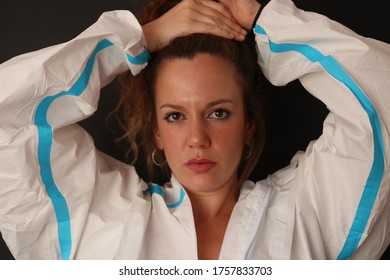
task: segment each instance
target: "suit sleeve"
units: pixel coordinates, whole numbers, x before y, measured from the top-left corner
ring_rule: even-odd
[[[366,258],[379,258],[390,242],[389,226],[390,222],[389,190],[390,186],[389,173],[390,82],[390,45],[373,39],[363,37],[324,16],[298,9],[290,0],[272,0],[263,10],[254,29],[259,55],[259,64],[267,78],[275,85],[282,86],[298,78],[306,90],[325,103],[330,112],[323,125],[323,132],[319,139],[311,142],[304,154],[299,157],[297,187],[294,210],[294,230],[292,258],[316,258],[315,253],[319,246],[326,257],[331,259]],[[314,250],[299,250],[300,245]]]
[[[146,64],[148,59],[142,29],[133,15],[127,11],[105,12],[95,24],[71,41],[16,57],[0,65],[0,229],[4,239],[16,259],[66,259],[75,258],[82,253],[79,245],[84,235],[92,231],[84,226],[95,216],[94,224],[103,231],[110,226],[104,220],[110,214],[122,220],[123,214],[129,206],[132,197],[138,195],[140,182],[134,170],[97,151],[90,136],[76,123],[92,114],[97,108],[101,88],[112,81],[116,75],[130,69],[133,74],[137,74]],[[106,257],[114,257],[116,240],[106,251]],[[135,187],[126,191],[122,189],[126,184]],[[102,211],[94,210],[100,202]],[[95,252],[100,257],[98,247]],[[120,223],[114,219],[113,224]],[[102,207],[107,204],[111,207]]]

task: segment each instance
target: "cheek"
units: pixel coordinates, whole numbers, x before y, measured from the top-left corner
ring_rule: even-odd
[[[240,155],[245,142],[244,131],[243,127],[240,122],[239,124],[227,126],[223,128],[217,129],[214,130],[213,136],[215,145],[219,146],[220,150],[234,155],[238,154]]]
[[[168,152],[172,150],[175,150],[175,148],[179,148],[181,146],[180,143],[184,142],[183,137],[183,133],[180,129],[169,127],[162,122],[158,125],[158,129],[156,134],[156,141],[159,149],[162,149],[166,151],[164,152]]]

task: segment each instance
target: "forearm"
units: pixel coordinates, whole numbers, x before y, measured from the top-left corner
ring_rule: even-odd
[[[75,123],[93,113],[96,109],[101,87],[108,83],[119,73],[130,69],[135,74],[145,66],[147,59],[141,27],[130,13],[119,11],[105,14],[92,26],[72,41],[11,59],[0,66],[0,168],[0,227],[5,240],[16,258],[37,258],[41,259],[72,258],[76,250],[96,187],[112,192],[117,188],[106,188],[106,175],[121,178],[113,159],[102,158],[95,149],[93,141],[89,135]],[[126,175],[138,180],[133,170]],[[108,165],[115,171],[107,172]]]
[[[388,107],[390,100],[387,92],[390,85],[390,46],[384,43],[360,36],[347,28],[319,14],[306,12],[298,9],[289,1],[277,1],[273,0],[264,8],[256,25],[255,30],[259,56],[259,63],[266,77],[275,85],[284,85],[296,79],[313,95],[323,101],[331,112],[324,124],[323,133],[320,138],[309,145],[304,156],[300,157],[299,168],[299,193],[297,199],[298,218],[303,225],[309,224],[314,214],[322,233],[322,238],[329,257],[348,258],[357,250],[360,258],[377,258],[383,248],[390,240],[384,229],[390,218],[382,212],[389,210],[389,172],[388,168],[390,111]],[[360,251],[358,247],[373,239],[384,240],[376,243],[370,250]],[[376,235],[370,234],[375,227]]]
[[[104,14],[95,24],[71,41],[35,52],[16,57],[0,65],[0,90],[3,94],[0,98],[1,117],[3,121],[11,120],[13,124],[30,124],[34,122],[34,112],[42,100],[48,95],[58,100],[65,95],[74,96],[92,108],[84,114],[91,114],[96,106],[99,96],[100,88],[107,84],[118,74],[130,68],[135,75],[144,66],[147,59],[147,54],[144,48],[144,42],[141,28],[138,23],[129,12],[119,11]],[[76,121],[86,116],[74,116]]]

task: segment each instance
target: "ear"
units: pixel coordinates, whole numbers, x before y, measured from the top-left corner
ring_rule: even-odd
[[[159,131],[157,127],[154,130],[154,135],[157,147],[159,148],[157,149],[163,150],[164,147],[163,142],[161,138],[160,132]]]
[[[154,131],[154,135],[156,144],[158,149],[163,150],[163,142],[161,138],[160,133],[158,128],[158,124],[155,124]],[[153,113],[149,112],[148,117],[149,122],[151,123],[152,121],[152,114]]]
[[[255,131],[256,131],[256,127],[253,121],[254,120],[249,120],[246,122],[245,139],[245,144],[250,145],[252,143]]]

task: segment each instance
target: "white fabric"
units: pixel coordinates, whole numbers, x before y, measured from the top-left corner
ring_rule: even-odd
[[[130,69],[135,76],[146,64],[145,40],[137,20],[127,10],[104,13],[99,21],[72,41],[11,59],[0,66],[0,230],[15,259],[197,259],[197,244],[191,204],[183,189],[174,177],[166,186],[148,190],[148,185],[140,179],[133,168],[97,151],[90,136],[75,123],[96,111],[100,88],[110,82],[117,74]],[[384,43],[359,36],[343,26],[320,15],[299,10],[289,0],[272,0],[263,10],[256,27],[256,40],[259,53],[259,64],[270,81],[276,85],[283,85],[298,78],[307,90],[326,104],[331,112],[325,121],[322,137],[311,143],[305,152],[297,153],[288,167],[257,183],[247,181],[242,188],[240,196],[231,216],[220,254],[220,259],[334,259],[339,257],[345,243],[349,243],[351,226],[361,216],[359,203],[366,202],[363,195],[370,172],[384,166],[384,173],[375,176],[380,178],[380,188],[370,196],[374,198],[373,204],[368,203],[368,219],[362,220],[364,231],[357,237],[358,247],[351,252],[353,259],[378,259],[390,242],[389,161],[390,89],[390,46]],[[348,87],[330,74],[321,63],[327,58],[313,63],[297,51],[274,52],[272,44],[308,44],[326,57],[331,56],[343,68],[369,99],[379,117],[380,144],[374,142],[373,129],[366,111]],[[89,69],[88,58],[93,63],[91,75],[84,70]],[[385,158],[378,162],[378,149]],[[87,77],[86,84],[81,83],[78,77]]]

